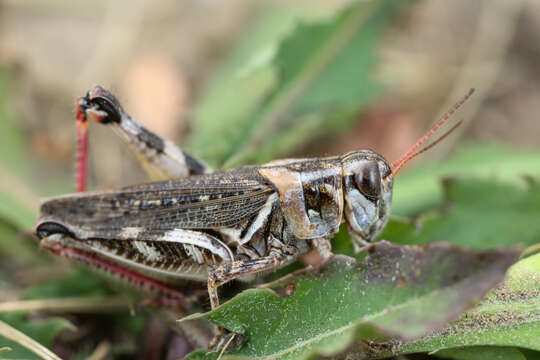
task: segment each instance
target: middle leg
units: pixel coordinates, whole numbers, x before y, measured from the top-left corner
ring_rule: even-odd
[[[281,265],[286,262],[288,257],[269,256],[252,260],[236,261],[223,264],[219,266],[209,274],[208,283],[208,291],[212,310],[219,306],[219,300],[217,290],[218,287],[230,281],[249,274],[261,272],[273,269]]]
[[[212,310],[219,306],[219,300],[217,291],[218,287],[230,281],[248,274],[257,273],[274,269],[286,263],[297,255],[291,246],[292,252],[287,252],[283,249],[275,249],[272,255],[251,260],[237,261],[222,264],[209,273],[208,284],[208,291]],[[210,349],[218,349],[224,342],[224,329],[216,325],[215,328],[215,335],[210,345]]]

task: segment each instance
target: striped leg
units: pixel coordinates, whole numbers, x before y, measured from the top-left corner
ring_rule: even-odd
[[[109,125],[128,144],[153,180],[161,180],[173,178],[179,178],[199,174],[211,172],[210,168],[184,151],[168,140],[164,139],[132,120],[130,116],[124,111],[118,101],[109,91],[98,86],[86,94],[86,96],[78,100],[76,111],[79,145],[79,171],[78,169],[79,179],[83,178],[86,171],[86,139],[87,117],[99,123]],[[79,188],[84,188],[84,184],[80,185],[83,180],[79,180]]]

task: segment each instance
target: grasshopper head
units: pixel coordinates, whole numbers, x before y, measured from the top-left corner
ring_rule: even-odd
[[[390,165],[385,158],[370,150],[362,150],[346,154],[341,159],[343,174],[344,210],[346,220],[352,233],[351,237],[355,243],[355,247],[360,246],[375,239],[387,223],[389,217],[391,205],[393,177]]]
[[[344,207],[345,217],[348,223],[351,237],[357,251],[362,246],[375,239],[385,226],[389,218],[391,203],[393,179],[409,161],[436,145],[454,131],[463,121],[458,121],[446,131],[437,137],[433,137],[452,115],[473,93],[475,89],[470,89],[468,93],[449,110],[437,123],[406,152],[390,165],[385,158],[370,150],[362,150],[349,153],[341,157],[343,173],[344,201]]]

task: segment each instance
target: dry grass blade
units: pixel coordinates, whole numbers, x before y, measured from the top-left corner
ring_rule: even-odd
[[[88,360],[100,360],[105,359],[106,355],[107,356],[111,349],[111,343],[107,341],[103,341],[98,344],[98,345],[94,351],[87,359]]]
[[[0,335],[21,345],[34,353],[39,356],[43,359],[48,360],[60,360],[62,359],[42,345],[6,323],[0,320]]]
[[[0,303],[0,313],[20,311],[24,312],[39,311],[69,312],[86,313],[106,312],[114,310],[129,308],[130,302],[128,298],[120,296],[114,297],[101,297],[79,298],[40,299],[36,300],[29,300],[13,301]]]

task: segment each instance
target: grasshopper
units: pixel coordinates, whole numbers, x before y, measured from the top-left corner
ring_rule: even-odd
[[[133,121],[113,95],[101,87],[96,87],[77,102],[76,113],[79,144],[78,191],[85,190],[86,164],[86,145],[88,118],[111,127],[131,147],[155,182],[125,187],[118,190],[79,193],[51,198],[43,203],[35,231],[40,240],[40,246],[51,253],[106,270],[142,287],[187,304],[186,297],[171,284],[176,279],[186,279],[206,282],[212,310],[219,306],[218,287],[234,279],[245,279],[257,273],[278,269],[315,248],[325,260],[331,256],[331,239],[344,222],[356,251],[375,240],[388,221],[391,206],[393,179],[408,161],[435,145],[462,123],[457,123],[429,145],[422,146],[469,97],[473,89],[447,112],[411,149],[393,163],[371,150],[360,150],[333,157],[276,160],[259,166],[245,166],[229,170],[213,171],[203,162]]]

